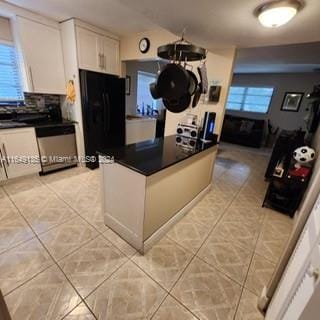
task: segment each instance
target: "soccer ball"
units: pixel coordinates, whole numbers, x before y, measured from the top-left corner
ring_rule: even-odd
[[[298,148],[293,152],[293,157],[297,162],[298,167],[302,166],[301,165],[309,163],[313,161],[315,157],[315,150],[307,146],[303,146]]]

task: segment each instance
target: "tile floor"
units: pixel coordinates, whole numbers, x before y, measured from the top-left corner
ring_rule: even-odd
[[[221,145],[215,167],[213,188],[204,199],[175,226],[143,257],[104,225],[100,210],[99,187],[99,170],[92,171],[82,168],[71,169],[43,177],[27,178],[7,184],[0,188],[0,286],[13,319],[21,320],[66,319],[155,319],[159,320],[212,319],[220,320],[235,319],[263,319],[256,307],[257,298],[263,286],[268,283],[292,228],[292,222],[288,217],[268,209],[260,208],[266,187],[263,176],[268,159],[266,155],[230,145]]]

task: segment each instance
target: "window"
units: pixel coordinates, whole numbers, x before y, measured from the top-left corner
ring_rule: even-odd
[[[265,87],[231,87],[228,98],[226,108],[229,110],[243,111],[250,112],[267,113],[269,108],[274,89]]]
[[[153,111],[153,109],[158,109],[161,104],[160,100],[155,100],[151,95],[149,85],[154,82],[156,81],[156,76],[155,74],[139,71],[138,72],[137,94],[137,106],[139,109],[141,113],[147,113],[148,109],[148,105],[151,112],[150,107]]]
[[[15,47],[12,45],[0,43],[0,102],[13,102],[20,101],[24,99],[23,93],[21,87],[18,67],[17,63]]]

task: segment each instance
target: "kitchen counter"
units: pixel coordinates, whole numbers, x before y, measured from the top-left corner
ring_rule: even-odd
[[[102,211],[105,224],[117,233],[139,251],[142,255],[156,242],[203,197],[211,189],[213,167],[217,151],[217,147],[215,142],[204,144],[199,141],[191,150],[176,144],[176,136],[168,136],[166,137],[137,143],[114,149],[99,150],[100,156],[101,191]],[[110,157],[114,157],[114,161],[110,161]]]
[[[62,119],[64,120],[60,121],[49,121],[29,122],[31,123],[23,122],[19,122],[12,120],[0,120],[0,130],[3,129],[23,128],[30,127],[38,128],[39,127],[53,127],[62,126],[70,124],[76,124],[76,122]]]
[[[157,138],[153,140],[149,140],[138,143],[128,145],[123,147],[112,149],[98,150],[98,153],[103,156],[113,156],[115,161],[116,162],[143,175],[148,176],[167,168],[208,149],[215,146],[217,142],[204,143],[198,140],[195,146],[191,149],[187,149],[177,145],[175,135],[172,135],[161,138]]]

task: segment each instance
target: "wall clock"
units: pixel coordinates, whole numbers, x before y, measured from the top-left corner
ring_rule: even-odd
[[[150,47],[150,40],[147,38],[142,38],[139,42],[139,48],[140,52],[144,54],[147,53]]]

